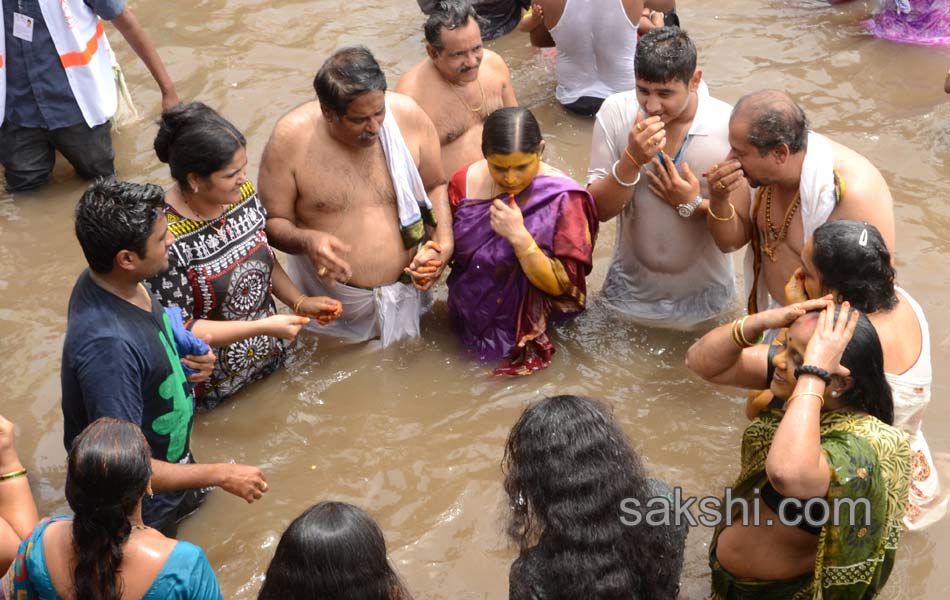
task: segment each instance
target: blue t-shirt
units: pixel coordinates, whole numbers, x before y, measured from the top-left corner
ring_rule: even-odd
[[[142,600],[221,600],[222,596],[217,579],[202,549],[188,542],[178,541]],[[20,544],[17,554],[16,573],[26,573],[26,579],[13,581],[14,591],[24,597],[42,600],[60,600],[51,580],[45,558],[43,536],[47,527],[54,522],[71,520],[71,517],[57,516],[42,520],[27,539]]]
[[[2,4],[6,55],[7,82],[5,119],[23,127],[47,129],[57,129],[84,123],[84,118],[69,85],[66,73],[52,39],[37,0],[1,0]],[[102,19],[111,20],[121,14],[125,7],[125,0],[84,0],[85,4]],[[32,42],[27,42],[13,36],[14,11],[34,19]]]
[[[79,278],[70,297],[61,371],[62,403],[64,418],[64,442],[68,451],[74,438],[90,423],[103,415],[130,421],[139,425],[150,445],[153,458],[168,462],[191,462],[189,444],[193,421],[194,405],[180,361],[168,316],[153,296],[151,312],[145,311],[98,286],[85,270]],[[169,512],[180,503],[184,492],[156,493],[143,504],[143,516],[148,524]]]

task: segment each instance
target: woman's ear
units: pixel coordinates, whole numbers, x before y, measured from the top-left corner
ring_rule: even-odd
[[[188,173],[186,177],[188,184],[188,192],[197,193],[199,188],[200,177],[194,173]]]
[[[539,143],[537,153],[539,157],[542,156],[545,149],[545,141],[542,139]]]
[[[854,379],[849,375],[833,374],[833,375],[831,384],[825,392],[834,397],[839,397],[839,398],[849,391],[854,386]],[[845,367],[839,367],[843,369]]]

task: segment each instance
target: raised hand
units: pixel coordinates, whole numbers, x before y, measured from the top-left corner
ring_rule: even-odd
[[[808,300],[807,292],[804,286],[805,275],[803,270],[800,266],[792,274],[785,286],[785,304],[787,305],[800,302],[804,302]]]
[[[843,353],[853,336],[860,313],[856,310],[850,310],[850,305],[846,300],[835,317],[835,306],[829,303],[827,307],[819,316],[815,330],[807,345],[803,360],[804,364],[816,366],[836,375],[846,376],[850,374],[850,370],[840,364]]]
[[[823,309],[834,304],[830,295],[822,298],[809,300],[760,312],[749,316],[745,327],[747,331],[752,324],[757,331],[765,331],[771,329],[779,329],[789,326],[806,313],[815,310]]]
[[[700,183],[689,167],[688,163],[684,162],[682,166],[682,177],[672,160],[667,157],[661,162],[658,158],[654,158],[652,162],[655,167],[655,174],[646,170],[646,174],[649,181],[649,189],[657,196],[675,208],[682,204],[688,204],[700,195]]]
[[[659,151],[665,148],[666,142],[665,124],[661,121],[659,116],[654,116],[643,119],[638,111],[635,123],[628,134],[627,151],[641,168],[657,155]]]
[[[728,200],[732,192],[740,188],[744,175],[739,160],[731,159],[726,161],[712,166],[704,176],[707,180],[709,193],[712,200],[723,201]]]
[[[517,248],[516,244],[530,236],[524,224],[523,215],[520,208],[515,200],[514,195],[510,195],[508,203],[499,198],[494,200],[490,209],[490,223],[493,231],[511,243]]]

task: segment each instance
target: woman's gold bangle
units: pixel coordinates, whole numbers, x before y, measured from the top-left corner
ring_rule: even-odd
[[[714,220],[721,221],[729,221],[733,219],[736,215],[736,211],[735,207],[732,202],[728,202],[731,209],[731,214],[727,217],[719,217],[713,212],[711,203],[707,210],[709,214]]]
[[[809,396],[814,397],[819,399],[820,403],[820,408],[823,408],[825,402],[824,397],[822,394],[815,392],[800,392],[792,395],[788,399],[785,403],[786,406],[793,400],[798,397],[805,396]]]
[[[6,474],[0,475],[0,481],[5,481],[13,479],[18,478],[27,474],[27,469],[23,468]]]
[[[307,297],[306,294],[301,294],[298,298],[294,303],[292,307],[293,311],[295,314],[299,312],[299,308],[303,300]]]

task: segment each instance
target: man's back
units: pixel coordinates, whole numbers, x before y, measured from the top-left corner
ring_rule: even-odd
[[[544,20],[557,47],[557,100],[562,104],[570,104],[584,97],[605,98],[614,93],[634,89],[634,59],[636,51],[638,18],[631,18],[631,14],[638,15],[642,10],[642,2],[630,1],[635,6],[629,10],[623,0],[548,0],[544,4]]]

